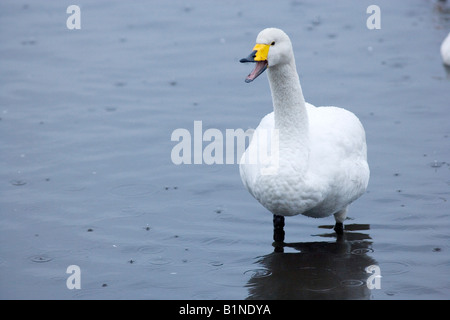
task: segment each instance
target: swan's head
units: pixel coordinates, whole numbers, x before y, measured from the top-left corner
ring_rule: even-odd
[[[256,44],[251,54],[247,57],[240,60],[241,63],[252,62],[256,63],[255,68],[247,77],[245,80],[246,83],[253,81],[269,67],[273,67],[277,65],[288,63],[293,60],[293,54],[291,41],[284,31],[276,28],[268,28],[261,31],[258,35],[256,40]]]

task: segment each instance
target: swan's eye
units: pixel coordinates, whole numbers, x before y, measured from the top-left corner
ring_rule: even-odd
[[[275,41],[274,40],[271,44],[271,46],[274,46],[275,45]]]

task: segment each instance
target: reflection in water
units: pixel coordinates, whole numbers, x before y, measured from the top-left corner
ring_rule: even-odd
[[[370,299],[370,290],[365,283],[370,275],[364,269],[371,265],[376,265],[376,261],[366,254],[372,252],[370,238],[368,234],[354,231],[368,230],[370,225],[362,225],[354,224],[346,226],[346,232],[339,237],[334,233],[318,235],[322,237],[337,238],[331,242],[283,243],[274,243],[275,251],[262,257],[257,261],[259,265],[247,284],[249,294],[248,299]],[[283,253],[289,249],[299,251],[297,252]]]

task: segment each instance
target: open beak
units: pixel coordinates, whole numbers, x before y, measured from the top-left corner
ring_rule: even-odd
[[[270,46],[271,45],[265,44],[256,44],[251,54],[247,57],[240,60],[241,63],[245,63],[252,62],[256,63],[254,70],[249,74],[245,80],[246,84],[254,80],[268,68],[268,63],[267,58]]]

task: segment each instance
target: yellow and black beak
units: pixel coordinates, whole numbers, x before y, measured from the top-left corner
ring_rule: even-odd
[[[268,65],[267,58],[270,46],[269,44],[256,44],[251,54],[247,57],[240,60],[241,63],[254,62],[256,63],[254,70],[249,74],[245,80],[247,84],[255,79],[267,69]]]

